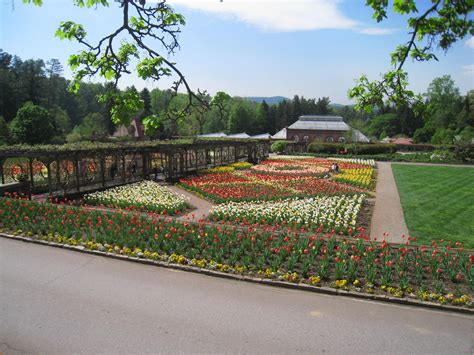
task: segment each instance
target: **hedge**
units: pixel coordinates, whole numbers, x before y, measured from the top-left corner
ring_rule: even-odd
[[[336,154],[340,153],[347,154],[354,154],[358,155],[365,154],[389,154],[393,153],[397,150],[397,146],[394,144],[354,144],[332,143],[326,143],[312,142],[308,147],[308,152],[313,153],[319,153]]]

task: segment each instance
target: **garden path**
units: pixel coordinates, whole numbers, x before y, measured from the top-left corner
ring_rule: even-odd
[[[377,162],[378,172],[375,203],[371,224],[370,235],[370,239],[386,240],[395,243],[400,243],[404,242],[403,236],[408,236],[408,230],[405,221],[398,191],[394,176],[392,170],[390,162]]]
[[[187,214],[183,215],[177,219],[181,220],[190,221],[196,222],[207,218],[209,212],[213,205],[212,203],[193,194],[176,186],[172,185],[167,185],[168,188],[175,193],[183,195],[189,199],[189,203],[197,209],[191,211]]]

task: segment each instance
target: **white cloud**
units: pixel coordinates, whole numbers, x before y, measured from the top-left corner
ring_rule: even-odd
[[[238,20],[267,31],[287,32],[330,29],[356,29],[361,25],[356,21],[351,19],[343,15],[339,10],[337,6],[339,0],[261,0],[257,1],[253,0],[224,0],[221,2],[218,0],[169,0],[169,4],[175,4],[186,8],[208,12],[224,17]],[[373,28],[368,31],[376,32]],[[380,33],[369,33],[372,34],[382,34]]]
[[[466,65],[462,66],[463,71],[465,75],[470,76],[474,76],[474,64],[469,64],[471,65]]]
[[[474,36],[472,37],[464,43],[469,47],[472,48],[474,48]]]
[[[360,33],[370,35],[388,35],[393,33],[397,31],[396,29],[390,28],[363,28],[357,31]]]

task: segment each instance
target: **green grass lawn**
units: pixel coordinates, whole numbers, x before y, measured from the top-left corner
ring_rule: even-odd
[[[442,239],[462,242],[466,248],[474,248],[474,168],[435,166],[424,166],[402,165],[393,164],[392,168],[398,188],[406,223],[411,236],[416,236],[418,243],[428,244],[433,240],[438,240]]]

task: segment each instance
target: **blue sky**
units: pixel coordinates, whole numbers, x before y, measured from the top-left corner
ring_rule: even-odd
[[[332,102],[348,104],[347,91],[363,72],[373,79],[389,68],[389,54],[397,45],[407,41],[406,19],[398,15],[390,14],[390,19],[378,24],[371,17],[371,13],[362,0],[253,0],[225,0],[221,3],[217,0],[200,1],[196,0],[170,0],[177,11],[184,14],[187,22],[180,35],[181,49],[173,58],[194,89],[206,89],[212,94],[220,90],[239,96],[272,96],[279,95],[290,97],[296,94],[311,97],[329,96]],[[84,25],[91,39],[96,39],[119,26],[121,19],[115,4],[112,0],[110,8],[86,9],[75,8],[68,0],[46,0],[42,7],[22,4],[21,0],[0,0],[1,21],[0,36],[0,48],[23,59],[36,58],[48,59],[57,58],[64,64],[66,77],[71,77],[66,65],[67,57],[81,48],[76,44],[56,38],[54,34],[60,21],[73,20]],[[440,61],[427,63],[409,63],[407,67],[412,89],[418,92],[425,92],[428,85],[434,78],[447,74],[451,75],[463,94],[474,87],[474,39],[467,38],[457,44],[446,54],[438,53]],[[166,88],[170,82],[143,82],[133,76],[124,78],[121,86],[134,85],[138,88]],[[422,6],[428,4],[428,0],[420,0]]]

